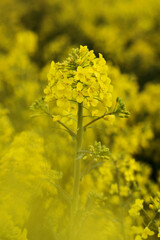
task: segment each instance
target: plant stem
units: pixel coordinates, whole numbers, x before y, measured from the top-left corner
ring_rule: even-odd
[[[83,135],[83,108],[82,103],[79,103],[78,106],[78,117],[77,130],[76,147],[75,157],[74,166],[74,178],[73,195],[73,206],[74,212],[76,212],[78,208],[79,196],[80,185],[81,171],[81,153],[80,153],[82,145]]]
[[[58,123],[64,127],[73,138],[76,136],[74,132],[70,129],[63,123],[61,121],[57,121]]]
[[[81,171],[81,151],[83,136],[83,107],[82,103],[78,103],[78,112],[77,116],[78,120],[77,125],[76,146],[75,152],[74,169],[74,177],[73,194],[72,198],[71,215],[71,237],[72,235],[71,239],[73,239],[75,238],[76,226],[76,217],[79,206],[79,193],[80,189]],[[74,223],[74,227],[73,225]]]

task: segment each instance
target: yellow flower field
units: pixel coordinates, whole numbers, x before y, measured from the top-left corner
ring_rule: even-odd
[[[160,0],[155,0],[78,0],[39,0],[35,1],[27,0],[1,0],[0,5],[0,156],[0,240],[156,240],[160,239]]]

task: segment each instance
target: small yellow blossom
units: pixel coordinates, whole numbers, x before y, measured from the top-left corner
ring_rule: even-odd
[[[93,110],[92,111],[92,116],[96,116],[98,114],[99,110],[97,109]]]
[[[150,236],[154,235],[154,234],[153,230],[152,232],[148,227],[146,227],[143,232],[142,234],[142,238],[145,239],[149,238],[147,237]]]
[[[110,190],[110,194],[114,194],[118,193],[118,187],[116,183],[115,183],[111,185]]]
[[[135,238],[135,240],[142,240],[141,236],[139,235],[138,234]]]
[[[153,206],[153,204],[149,204],[149,208],[151,209],[155,208]]]
[[[129,192],[130,191],[129,186],[121,186],[120,189],[120,195],[126,197],[128,196]]]
[[[86,78],[85,73],[86,73],[85,69],[80,66],[78,66],[76,76],[75,74],[75,79],[78,80],[82,81],[80,82],[85,82]]]
[[[135,203],[134,203],[129,211],[130,216],[134,216],[132,217],[138,216],[141,214],[139,212],[142,208],[143,210],[143,204],[144,200],[140,199],[136,199]]]
[[[78,82],[77,86],[77,90],[80,91],[83,89],[83,84],[79,82]]]

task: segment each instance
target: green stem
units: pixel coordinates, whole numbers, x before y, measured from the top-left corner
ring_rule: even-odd
[[[78,208],[79,196],[80,185],[81,171],[81,153],[80,153],[82,145],[83,133],[83,118],[82,114],[83,110],[82,103],[79,103],[78,106],[78,117],[77,130],[76,147],[75,157],[74,166],[74,178],[73,195],[73,211],[76,212]]]
[[[73,239],[75,238],[76,226],[76,217],[79,206],[79,195],[80,189],[81,171],[81,152],[83,136],[83,107],[82,103],[79,103],[78,106],[78,112],[77,116],[78,120],[77,125],[76,146],[75,154],[74,167],[74,177],[73,194],[72,198],[71,217],[71,231],[72,231],[71,235],[72,235],[71,239]],[[73,225],[74,223],[74,227]]]

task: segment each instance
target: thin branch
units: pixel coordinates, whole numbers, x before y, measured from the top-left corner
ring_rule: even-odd
[[[112,115],[116,112],[110,112],[112,113],[107,113],[106,115],[106,113],[94,119],[85,125],[84,125],[83,129],[84,127],[84,132],[88,126],[101,119],[108,115]]]
[[[63,123],[62,122],[58,120],[57,122],[61,125],[66,129],[67,129],[68,133],[73,137],[75,138],[76,136],[76,134],[69,128]]]
[[[57,122],[64,127],[67,131],[72,137],[76,138],[76,134],[69,128],[63,123],[62,122],[58,120]],[[50,113],[45,111],[46,114],[49,115],[52,119],[52,115]]]

